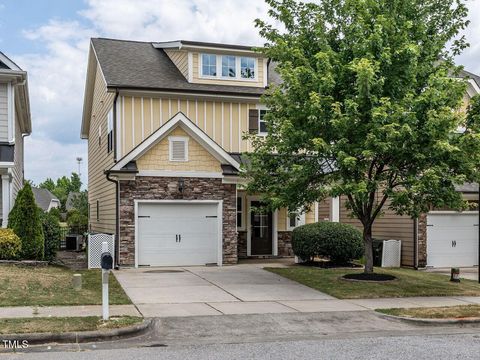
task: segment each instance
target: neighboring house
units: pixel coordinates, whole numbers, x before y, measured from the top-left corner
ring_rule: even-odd
[[[416,268],[428,266],[432,267],[473,266],[478,265],[479,243],[479,214],[477,210],[473,211],[456,212],[449,209],[434,209],[427,214],[423,214],[417,219],[413,219],[407,216],[396,215],[392,210],[388,209],[389,201],[384,205],[384,214],[375,221],[373,228],[373,237],[380,239],[394,239],[402,241],[402,252],[401,261],[402,265]],[[350,217],[345,205],[346,200],[343,196],[339,198],[329,199],[319,203],[319,219],[347,223],[362,228],[359,221]],[[464,105],[462,111],[466,109],[471,98],[480,93],[480,77],[464,70],[460,76],[469,78],[469,83],[464,99]],[[457,187],[457,191],[462,192],[464,199],[477,206],[479,199],[478,186],[469,184]]]
[[[1,52],[0,53],[0,170],[1,180],[0,185],[1,189],[0,194],[0,215],[2,227],[6,227],[8,223],[8,215],[15,201],[16,196],[19,190],[23,187],[24,175],[24,137],[30,135],[32,129],[30,111],[27,77],[27,73]]]
[[[32,187],[32,189],[37,206],[43,210],[44,212],[48,212],[53,208],[58,208],[62,205],[59,199],[47,189],[41,188]]]
[[[76,196],[78,196],[81,194],[78,192],[70,192],[67,197],[67,198],[65,206],[67,212],[71,210],[74,210],[75,208],[73,204],[73,202]]]
[[[91,41],[87,73],[81,134],[88,142],[89,223],[92,231],[117,234],[117,257],[119,265],[169,265],[230,264],[249,256],[291,256],[291,230],[300,224],[317,221],[315,206],[306,214],[299,216],[280,209],[272,213],[255,214],[249,210],[259,204],[258,197],[245,195],[238,173],[243,159],[241,154],[251,150],[251,145],[242,137],[246,131],[265,135],[264,108],[258,101],[269,83],[277,78],[268,60],[247,46],[181,41],[157,43],[126,41],[96,38]]]

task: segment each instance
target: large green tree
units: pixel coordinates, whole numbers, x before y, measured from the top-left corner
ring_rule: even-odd
[[[467,7],[459,0],[324,0],[316,4],[285,0],[268,0],[271,16],[279,27],[257,19],[257,26],[267,43],[261,51],[276,64],[276,69],[282,80],[281,84],[271,87],[263,99],[270,110],[266,116],[268,135],[264,137],[251,136],[254,148],[246,174],[250,179],[248,191],[262,193],[272,209],[286,206],[292,210],[331,196],[344,196],[351,213],[362,223],[367,272],[373,272],[372,245],[372,226],[387,205],[397,213],[415,217],[433,207],[447,206],[460,209],[465,205],[454,185],[477,180],[480,161],[480,102],[474,98],[466,114],[460,110],[467,87],[467,80],[459,78],[461,68],[455,65],[453,58],[467,46],[464,38],[458,35],[467,25]]]

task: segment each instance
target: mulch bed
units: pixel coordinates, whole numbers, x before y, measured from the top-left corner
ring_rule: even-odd
[[[333,263],[329,261],[306,261],[308,262],[299,263],[298,265],[304,266],[315,267],[326,269],[345,268],[361,268],[364,266],[357,264],[353,263],[349,263],[343,264]]]
[[[342,277],[342,278],[346,280],[357,281],[363,281],[378,282],[391,281],[396,279],[396,277],[392,275],[387,274],[373,273],[355,273],[351,274],[347,274]]]

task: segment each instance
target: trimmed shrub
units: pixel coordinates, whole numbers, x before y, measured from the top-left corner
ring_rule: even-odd
[[[0,228],[0,260],[13,260],[18,259],[21,253],[21,242],[20,238],[16,235],[12,229],[8,229]]]
[[[293,230],[292,239],[292,246],[294,254],[305,260],[311,260],[314,256],[327,257],[335,264],[344,264],[354,259],[360,258],[363,254],[363,241],[361,232],[353,226],[346,224],[330,222],[320,222],[303,225],[298,227]]]
[[[57,221],[61,221],[62,219],[61,212],[60,208],[51,208],[49,212],[49,214],[50,214],[54,216],[59,220]]]
[[[44,236],[44,259],[51,262],[55,259],[56,253],[60,246],[61,232],[60,224],[57,217],[53,214],[51,212],[47,213],[42,212],[41,216]]]
[[[9,214],[8,225],[18,236],[21,240],[21,258],[31,260],[43,260],[44,250],[44,238],[42,224],[39,213],[30,184],[26,183],[23,188],[18,192],[14,206]]]

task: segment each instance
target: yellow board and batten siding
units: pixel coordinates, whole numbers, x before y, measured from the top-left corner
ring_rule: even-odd
[[[233,101],[201,100],[192,98],[164,97],[146,97],[121,95],[119,99],[121,134],[121,156],[127,154],[177,113],[181,111],[195,124],[218,144],[228,152],[246,152],[251,150],[250,144],[242,136],[248,131],[249,121],[248,116],[249,110],[257,108],[256,100],[248,101]]]
[[[103,76],[99,67],[97,67],[95,80],[92,109],[92,118],[90,123],[88,149],[88,177],[89,191],[88,195],[90,207],[90,222],[91,230],[98,232],[111,233],[115,233],[115,218],[116,214],[115,205],[115,185],[105,179],[104,170],[109,168],[114,164],[113,151],[108,155],[107,149],[107,118],[108,112],[112,109],[115,93],[108,93]],[[97,222],[97,199],[99,203],[100,210],[99,219]],[[99,128],[101,140],[99,145]]]

